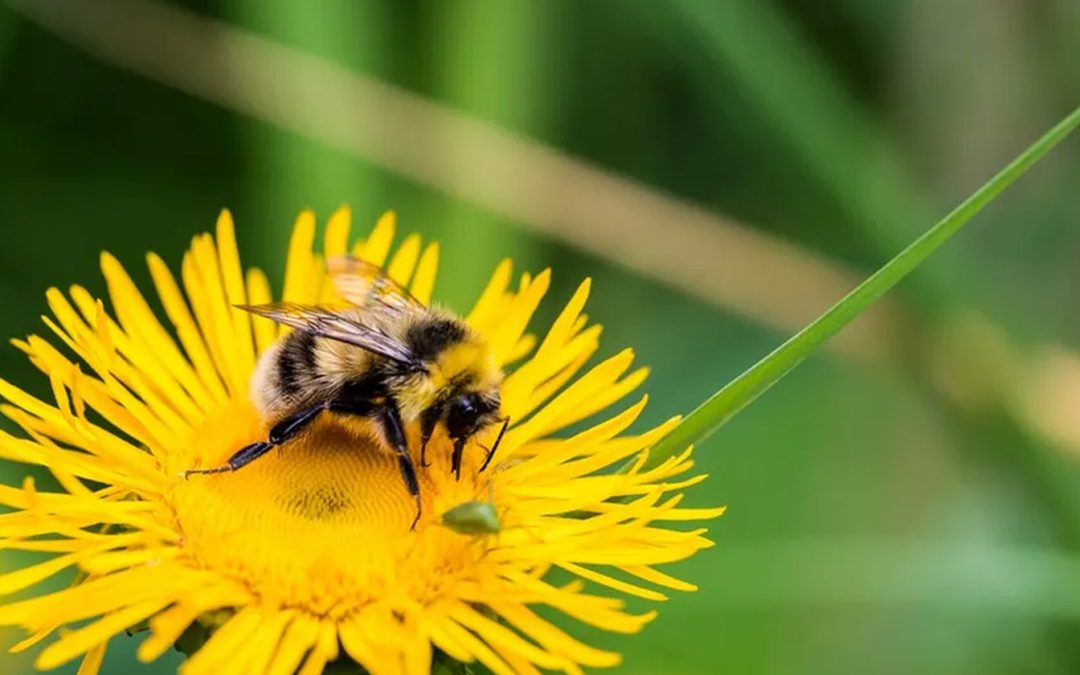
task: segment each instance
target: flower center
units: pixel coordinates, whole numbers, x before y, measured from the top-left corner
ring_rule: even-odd
[[[435,597],[445,584],[471,569],[491,540],[458,534],[438,525],[440,514],[462,502],[486,498],[487,486],[478,484],[474,461],[456,482],[449,471],[449,443],[439,434],[429,443],[430,468],[418,467],[423,514],[414,531],[410,527],[416,514],[416,502],[407,490],[396,456],[332,417],[315,422],[310,430],[233,473],[194,476],[176,483],[170,496],[187,554],[198,564],[237,577],[265,600],[280,605],[301,607],[321,615],[343,614],[384,597],[392,589],[409,589],[410,598]],[[255,410],[241,408],[225,412],[195,436],[205,446],[199,449],[207,464],[221,463],[234,451],[262,435]]]

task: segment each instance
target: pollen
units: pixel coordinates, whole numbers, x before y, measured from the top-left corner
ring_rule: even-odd
[[[98,300],[80,286],[47,292],[46,334],[13,341],[48,380],[51,396],[40,399],[0,379],[1,411],[22,429],[17,435],[0,432],[0,458],[49,468],[58,487],[43,490],[30,480],[0,488],[0,548],[37,552],[41,561],[0,575],[0,593],[24,597],[0,607],[0,623],[29,631],[15,651],[47,641],[35,664],[45,670],[82,658],[81,674],[96,674],[110,640],[134,625],[149,624],[137,657],[153,661],[197,623],[210,637],[182,666],[183,673],[317,673],[334,660],[353,660],[372,673],[428,674],[436,653],[463,663],[479,662],[495,673],[580,672],[583,667],[616,666],[620,655],[586,646],[551,621],[558,613],[612,633],[637,633],[655,614],[628,611],[627,596],[655,601],[695,587],[660,570],[711,545],[703,529],[667,524],[715,518],[723,510],[682,508],[683,490],[705,478],[692,472],[691,450],[653,465],[647,449],[677,423],[677,417],[642,433],[628,433],[647,401],[623,402],[647,377],[628,350],[598,359],[600,329],[583,315],[590,284],[584,281],[547,329],[532,327],[531,317],[549,290],[550,272],[513,278],[510,261],[501,263],[473,309],[462,315],[490,349],[495,367],[504,371],[500,411],[513,420],[488,468],[480,469],[499,429],[484,430],[467,446],[460,479],[451,470],[452,441],[439,429],[427,445],[428,466],[420,468],[418,428],[406,429],[420,484],[420,520],[394,457],[360,424],[324,414],[301,435],[236,472],[182,477],[191,466],[219,466],[236,451],[268,433],[248,390],[257,360],[289,330],[234,308],[239,304],[340,302],[323,262],[349,252],[382,268],[423,303],[431,302],[439,249],[411,234],[394,250],[394,215],[385,214],[363,240],[351,244],[350,213],[343,208],[331,216],[322,245],[316,250],[315,217],[301,213],[289,244],[283,291],[276,296],[262,271],[242,268],[231,216],[223,212],[215,233],[196,236],[176,273],[157,255],[148,258],[156,298],[147,299],[115,257],[101,257],[109,295]],[[75,580],[60,591],[37,590],[38,582],[63,575]],[[557,585],[547,578],[556,568],[579,581]]]

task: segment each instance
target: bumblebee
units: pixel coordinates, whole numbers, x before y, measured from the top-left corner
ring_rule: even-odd
[[[351,256],[329,262],[328,271],[345,303],[340,306],[319,306],[282,303],[238,307],[295,329],[261,356],[252,379],[252,399],[269,429],[268,438],[240,449],[221,467],[187,470],[184,476],[235,471],[294,438],[324,413],[341,418],[360,418],[369,421],[377,441],[397,456],[404,483],[417,504],[416,526],[421,506],[416,469],[408,451],[405,428],[416,420],[420,424],[421,466],[427,466],[426,447],[440,421],[453,442],[451,467],[459,479],[464,448],[471,437],[501,420],[502,428],[479,470],[487,468],[510,420],[500,416],[500,387],[503,377],[485,340],[460,317],[446,310],[425,306],[376,266]]]

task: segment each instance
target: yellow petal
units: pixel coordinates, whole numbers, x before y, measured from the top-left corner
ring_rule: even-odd
[[[157,599],[138,603],[115,612],[95,622],[68,634],[42,651],[35,661],[35,668],[46,670],[58,667],[106,641],[119,632],[147,618],[163,607],[168,602]]]
[[[508,259],[503,259],[497,267],[492,277],[472,310],[467,316],[467,321],[478,328],[485,328],[494,316],[502,303],[511,278],[512,270],[512,262]]]
[[[246,375],[254,368],[255,352],[250,314],[234,306],[248,303],[243,270],[240,259],[232,218],[228,211],[223,211],[217,225],[217,241],[218,265],[225,294],[226,310],[232,317],[233,329],[238,350],[233,357],[239,362],[240,376],[246,380]]]
[[[360,256],[361,258],[378,266],[383,266],[387,258],[393,240],[396,227],[396,214],[389,210],[379,218],[373,230],[362,246]]]
[[[307,303],[313,300],[315,290],[314,285],[316,280],[313,271],[314,261],[312,251],[316,225],[314,213],[305,209],[296,220],[290,241],[286,266],[284,291],[282,299],[287,302]]]
[[[319,634],[320,627],[317,621],[301,615],[294,618],[281,639],[280,644],[268,671],[268,675],[291,675],[296,672],[305,654],[314,646]]]
[[[208,348],[193,317],[174,277],[162,259],[153,254],[149,254],[147,260],[155,286],[167,315],[176,331],[187,355],[198,374],[199,380],[205,388],[207,395],[217,401],[225,400],[227,395],[219,375],[212,362]]]
[[[76,675],[97,675],[100,671],[108,644],[107,640],[87,651],[77,671]]]
[[[351,226],[351,211],[348,206],[341,206],[329,217],[324,238],[324,256],[327,261],[345,255],[348,250],[348,243]]]
[[[272,300],[269,281],[266,276],[261,270],[252,268],[247,273],[247,291],[249,300],[252,305],[269,304]],[[270,347],[277,340],[277,329],[275,324],[268,320],[253,321],[253,327],[257,349],[260,354]]]
[[[438,266],[439,252],[439,246],[437,242],[432,242],[425,248],[420,258],[410,289],[414,297],[424,305],[430,304]]]
[[[402,243],[388,265],[386,272],[388,276],[402,286],[407,287],[417,263],[421,242],[419,235],[414,234],[408,236]]]

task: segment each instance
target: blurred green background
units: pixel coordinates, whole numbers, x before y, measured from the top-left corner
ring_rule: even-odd
[[[220,207],[233,209],[247,261],[280,276],[287,233],[298,209],[312,206],[322,218],[346,202],[361,226],[393,207],[403,227],[443,241],[439,299],[464,309],[500,258],[511,254],[520,268],[556,268],[548,316],[586,274],[595,278],[590,315],[606,326],[604,355],[631,344],[652,370],[648,424],[688,410],[828,305],[971,191],[1080,100],[1080,4],[1072,0],[1017,2],[1002,0],[785,0],[318,2],[215,0],[166,5],[154,0],[30,0],[0,7],[0,304],[8,337],[39,331],[45,287],[78,282],[102,292],[96,253],[111,250],[146,282],[141,256],[154,249],[176,264],[191,235],[210,228]],[[875,321],[805,365],[700,448],[697,463],[713,477],[690,495],[693,504],[731,507],[710,529],[717,545],[675,570],[702,590],[673,597],[641,636],[586,635],[626,654],[625,673],[1061,673],[1080,670],[1080,365],[1073,352],[1080,344],[1080,144],[1073,138],[1011,190],[899,290]],[[176,656],[136,671],[133,640],[117,639],[103,672],[172,672]],[[34,391],[48,389],[12,347],[0,354],[0,374]],[[29,670],[27,660],[3,655],[0,673]],[[24,467],[0,466],[5,483],[20,481]]]

